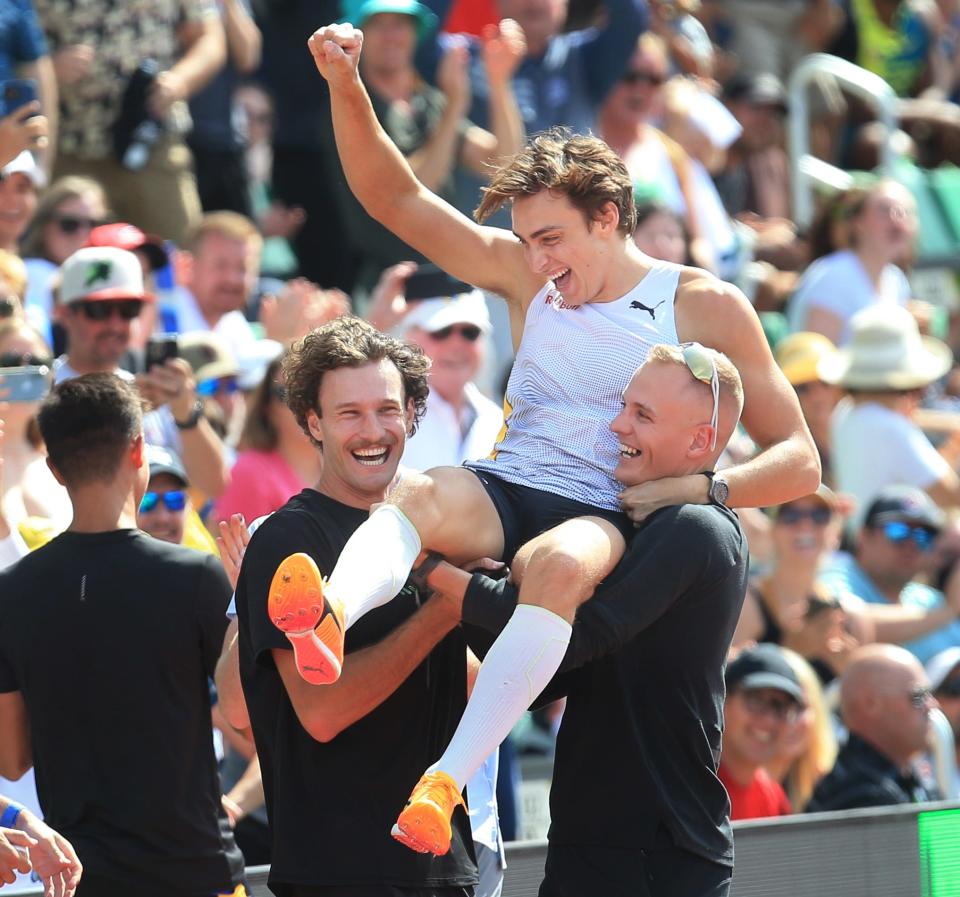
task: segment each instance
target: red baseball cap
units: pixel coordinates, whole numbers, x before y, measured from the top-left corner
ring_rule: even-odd
[[[88,237],[87,246],[120,248],[129,251],[143,250],[153,272],[168,266],[169,260],[162,238],[146,234],[134,225],[122,222],[103,225],[93,228]]]

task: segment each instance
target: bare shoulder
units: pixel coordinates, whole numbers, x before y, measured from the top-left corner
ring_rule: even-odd
[[[730,346],[739,346],[752,335],[762,337],[762,330],[755,311],[741,290],[706,271],[688,266],[682,271],[678,288],[675,315],[678,335],[681,341],[696,341],[729,353]]]

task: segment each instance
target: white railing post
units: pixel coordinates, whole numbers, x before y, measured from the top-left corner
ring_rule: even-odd
[[[885,126],[886,138],[880,148],[880,168],[883,175],[891,175],[899,158],[892,139],[897,130],[896,107],[897,97],[890,85],[882,78],[845,60],[827,54],[820,53],[807,56],[800,62],[789,79],[788,90],[789,111],[788,132],[788,146],[792,171],[793,220],[802,228],[808,227],[812,221],[814,212],[813,188],[817,184],[843,190],[852,183],[849,173],[810,154],[809,142],[810,112],[807,87],[820,75],[832,76],[844,89],[874,107],[879,121]]]

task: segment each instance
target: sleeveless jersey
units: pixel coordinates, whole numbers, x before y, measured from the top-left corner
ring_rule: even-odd
[[[611,475],[619,459],[617,437],[610,431],[610,423],[621,410],[623,390],[654,344],[678,344],[673,305],[682,267],[659,261],[631,291],[613,302],[568,306],[550,281],[536,295],[528,308],[522,341],[508,383],[505,401],[505,421],[491,457],[467,465],[513,483],[528,486],[604,509],[620,510],[618,495],[624,487]]]

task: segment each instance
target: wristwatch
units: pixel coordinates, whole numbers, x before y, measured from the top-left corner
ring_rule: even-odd
[[[203,414],[203,400],[197,399],[189,416],[185,421],[181,421],[174,419],[174,423],[179,431],[194,429],[198,424]]]
[[[702,473],[710,482],[708,493],[708,498],[710,503],[721,507],[727,507],[727,502],[729,494],[729,488],[725,479],[722,475],[712,471],[706,471]]]

